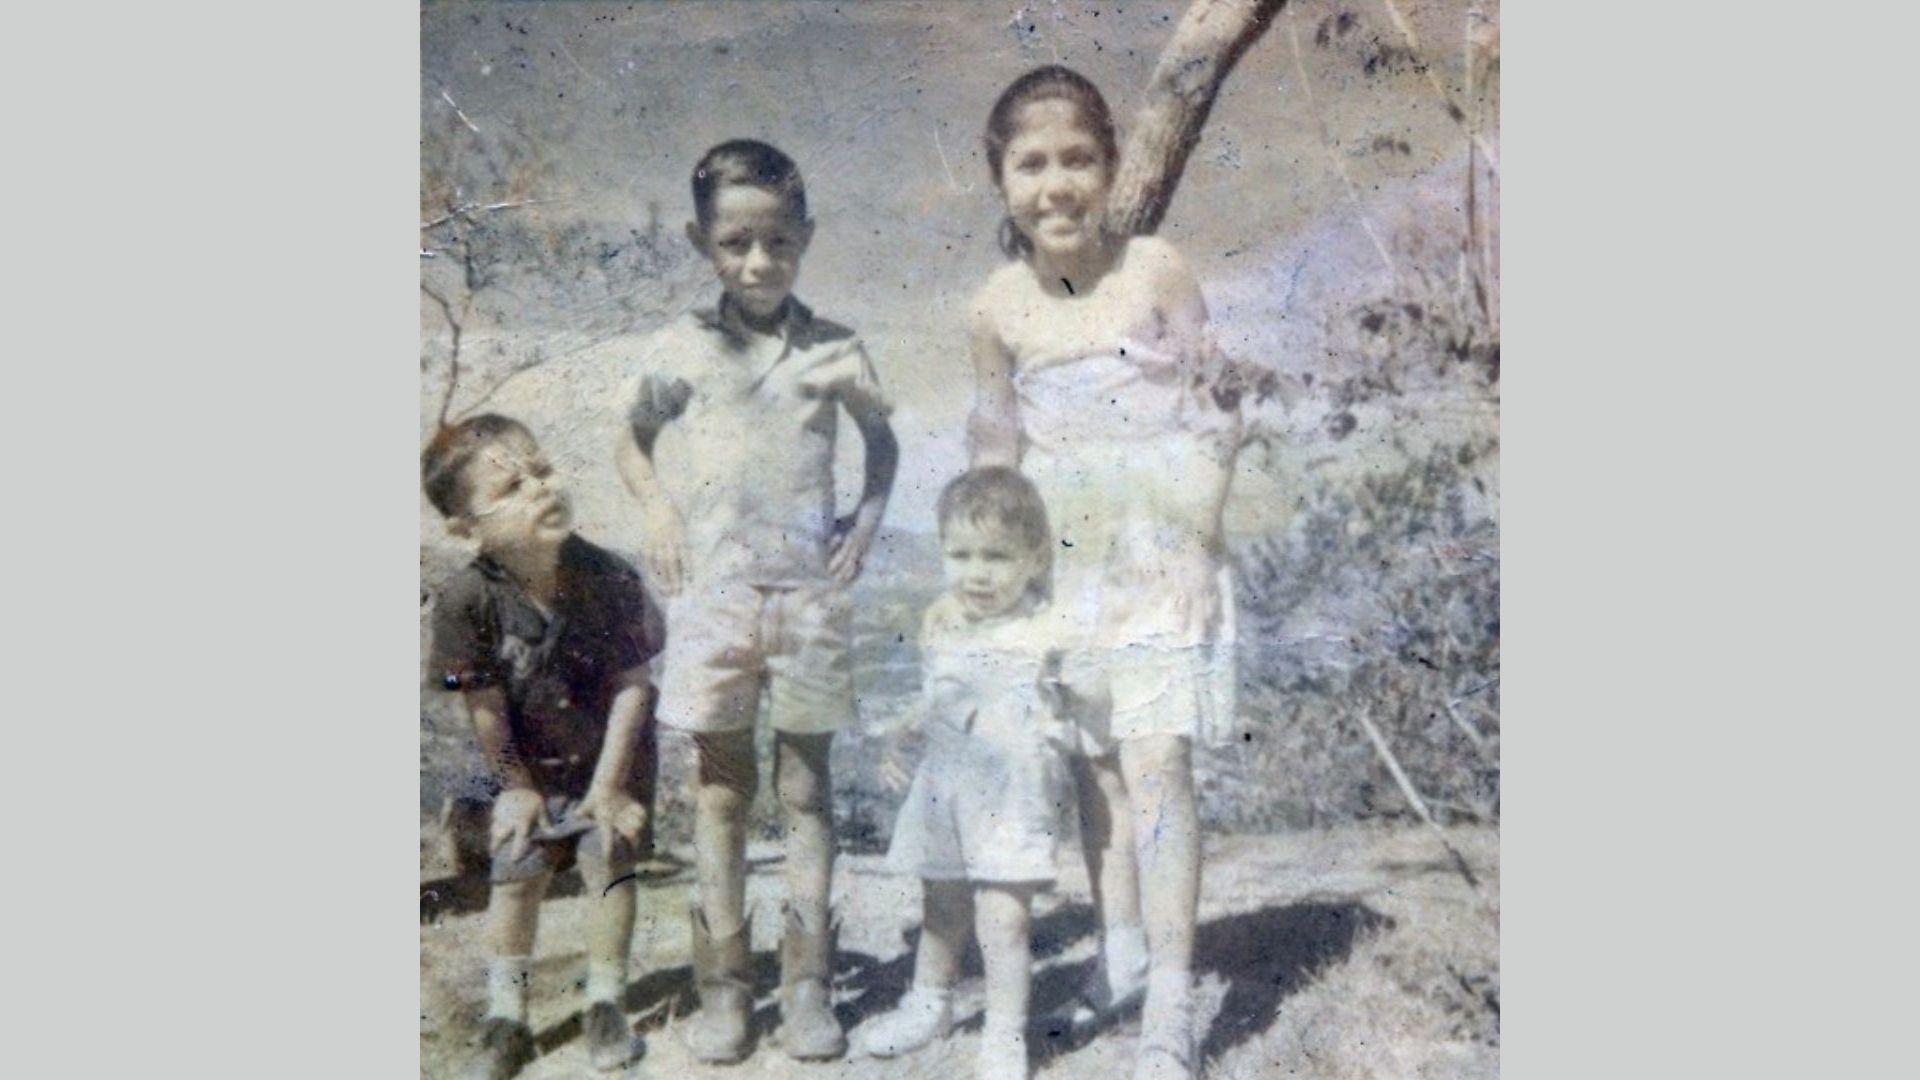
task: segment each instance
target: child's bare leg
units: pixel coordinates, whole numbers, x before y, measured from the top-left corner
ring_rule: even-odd
[[[776,732],[775,787],[785,818],[785,881],[789,905],[805,917],[815,917],[824,926],[829,906],[834,853],[829,756],[831,734],[803,736]]]
[[[1191,1075],[1192,1068],[1190,972],[1197,915],[1201,850],[1188,739],[1178,736],[1154,735],[1124,741],[1120,756],[1132,805],[1135,848],[1138,853],[1144,915],[1150,943],[1151,968],[1143,1022],[1140,1068],[1144,1075]]]
[[[751,1004],[749,930],[745,917],[745,830],[757,780],[752,728],[741,731],[694,736],[699,756],[695,829],[696,867],[701,902],[693,926],[693,958],[701,1008],[687,1030],[688,1044],[696,1059],[705,1062],[737,1062],[748,1051]]]
[[[1141,915],[1139,877],[1129,796],[1117,753],[1094,758],[1071,758],[1082,824],[1082,837],[1095,909],[1101,925],[1102,956],[1083,994],[1087,1001],[1072,1004],[1077,1011],[1072,1022],[1089,1022],[1097,1012],[1125,1002],[1143,988],[1147,961],[1147,943]]]
[[[538,908],[551,879],[551,872],[533,878],[493,884],[490,889],[486,933],[489,962],[488,1015],[524,1024],[527,1019],[527,993],[537,926]]]
[[[984,960],[986,1009],[979,1074],[994,1077],[1026,1077],[1027,1069],[1026,1031],[1031,987],[1030,908],[1034,887],[1027,884],[980,884],[975,890],[976,926]]]
[[[829,759],[832,734],[800,735],[778,732],[775,738],[775,787],[786,820],[785,855],[788,904],[781,950],[781,1047],[791,1056],[805,1060],[836,1058],[846,1051],[846,1039],[831,1008],[830,991],[832,948],[829,914],[831,875],[834,854]]]
[[[701,907],[710,931],[717,937],[726,937],[744,924],[745,860],[746,825],[758,780],[752,728],[743,731],[694,735],[698,759],[695,830],[696,869]]]
[[[949,992],[958,983],[965,945],[974,919],[973,888],[968,882],[924,880],[923,885],[923,925],[916,955],[914,984],[916,988]]]
[[[862,1052],[877,1057],[891,1057],[917,1050],[950,1032],[952,990],[958,982],[962,955],[974,918],[973,887],[965,881],[923,880],[923,924],[916,953],[914,985],[894,1010],[864,1026],[858,1034]]]
[[[639,1043],[619,1006],[625,990],[635,916],[637,884],[631,871],[634,864],[634,848],[626,837],[618,837],[609,848],[604,835],[596,831],[580,839],[579,862],[588,902],[592,905],[589,921],[586,989],[587,1003],[584,1024],[590,1063],[598,1070],[623,1069],[639,1051]]]
[[[624,993],[636,911],[637,883],[631,872],[631,852],[620,852],[610,858],[607,853],[587,850],[590,844],[583,839],[579,860],[587,900],[592,906],[588,931],[587,978],[586,990],[588,1003],[604,1002],[618,1004]]]

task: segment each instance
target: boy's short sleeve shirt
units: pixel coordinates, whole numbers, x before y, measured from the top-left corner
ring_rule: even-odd
[[[637,369],[622,389],[620,407],[634,429],[657,431],[655,466],[683,516],[694,574],[702,579],[799,588],[826,582],[827,547],[833,524],[833,460],[841,407],[856,415],[885,415],[891,408],[865,347],[850,329],[817,317],[794,300],[778,335],[749,334],[728,305],[688,315],[650,338],[634,359]]]
[[[575,535],[561,545],[559,591],[551,612],[540,609],[493,561],[481,557],[462,571],[439,598],[434,618],[430,676],[447,691],[502,687],[516,746],[548,784],[580,786],[590,774],[603,743],[610,706],[631,672],[643,666],[665,643],[660,611],[646,593],[636,572],[619,558]]]

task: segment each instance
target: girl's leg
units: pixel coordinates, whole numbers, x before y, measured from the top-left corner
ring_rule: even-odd
[[[858,1034],[862,1053],[877,1057],[891,1057],[917,1050],[948,1033],[952,1024],[951,995],[959,977],[962,956],[973,918],[972,888],[967,882],[923,880],[923,924],[916,955],[914,984],[895,1010],[865,1025]]]
[[[803,736],[776,732],[775,789],[784,812],[787,907],[781,951],[781,1046],[790,1056],[806,1060],[840,1057],[846,1050],[846,1039],[831,1008],[831,968],[830,895],[834,845],[832,823],[830,761],[831,734]]]
[[[1192,774],[1190,744],[1186,737],[1158,735],[1124,741],[1120,756],[1132,804],[1132,817],[1141,878],[1143,907],[1150,946],[1151,971],[1143,1021],[1140,1067],[1144,1075],[1184,1076],[1192,1073],[1191,965],[1197,917],[1201,850]]]
[[[1117,753],[1095,758],[1071,758],[1082,824],[1082,839],[1096,912],[1101,928],[1102,953],[1081,1001],[1071,1003],[1070,1024],[1092,1021],[1098,1013],[1135,997],[1144,987],[1148,947],[1141,919],[1138,868],[1129,798]]]
[[[747,1052],[752,999],[749,940],[745,914],[745,828],[757,781],[752,728],[743,731],[694,736],[699,762],[694,836],[699,897],[693,928],[693,958],[701,1008],[688,1028],[688,1043],[696,1059],[707,1062],[736,1062]]]
[[[978,885],[975,890],[976,926],[985,965],[986,1012],[980,1062],[981,1076],[1026,1078],[1027,1074],[1027,1049],[1025,1040],[1031,987],[1030,907],[1035,885],[991,883]]]

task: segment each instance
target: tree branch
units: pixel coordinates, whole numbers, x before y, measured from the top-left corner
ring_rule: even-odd
[[[1193,0],[1158,61],[1122,155],[1109,210],[1109,227],[1119,235],[1145,235],[1157,231],[1222,83],[1246,49],[1264,33],[1285,0]]]

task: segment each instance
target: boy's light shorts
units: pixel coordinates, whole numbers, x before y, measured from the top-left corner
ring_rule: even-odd
[[[847,590],[829,585],[789,588],[729,584],[704,588],[692,586],[668,602],[667,640],[660,680],[659,722],[680,731],[710,735],[752,729],[763,687],[768,695],[768,720],[775,730],[802,735],[831,733],[848,724],[854,716],[855,702],[850,653],[851,621]]]
[[[510,858],[507,847],[503,845],[492,852],[490,881],[494,885],[534,879],[550,872],[561,873],[572,867],[576,857],[590,864],[603,864],[609,876],[616,879],[633,870],[637,862],[636,846],[617,831],[613,833],[612,851],[604,850],[600,831],[592,822],[576,819],[574,812],[581,800],[567,795],[547,795],[544,806],[553,827],[535,829],[525,852],[519,859]]]

